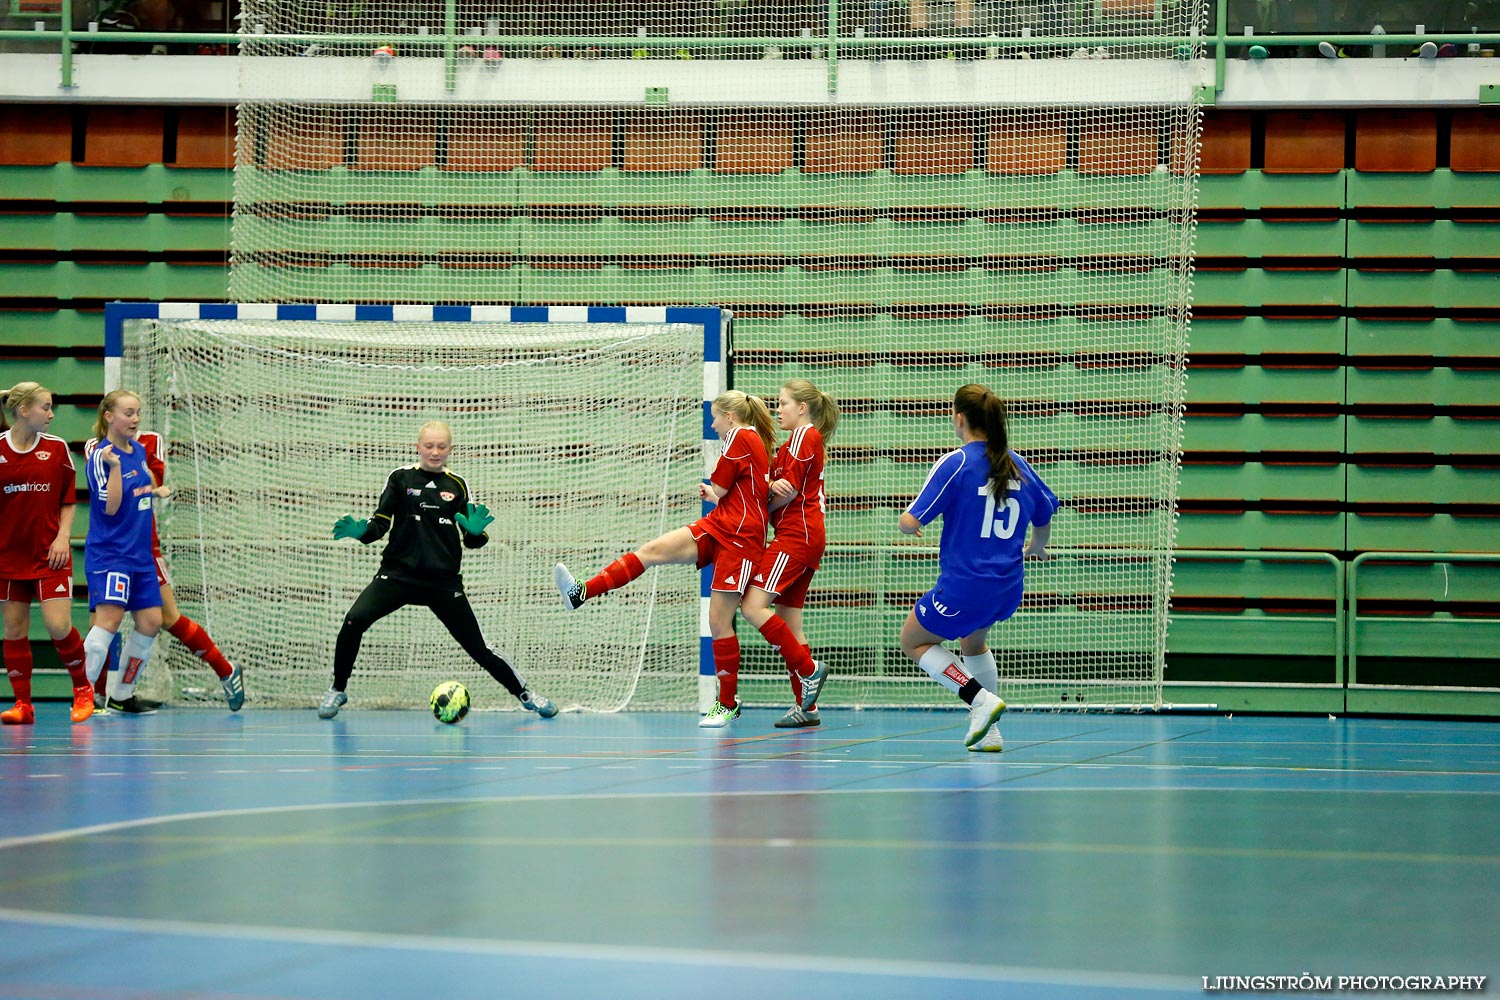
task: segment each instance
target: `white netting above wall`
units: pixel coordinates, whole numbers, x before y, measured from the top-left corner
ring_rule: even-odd
[[[808,606],[810,640],[836,669],[824,703],[941,702],[942,694],[895,649],[900,618],[935,576],[935,532],[914,546],[899,542],[893,523],[934,459],[953,444],[944,414],[957,386],[981,381],[1012,402],[1014,443],[1065,500],[1053,541],[1069,554],[1031,570],[1024,609],[995,635],[1007,697],[1022,704],[1153,704],[1159,701],[1190,289],[1202,53],[1196,42],[1207,8],[1149,0],[1036,3],[841,3],[835,26],[819,3],[458,4],[451,23],[440,6],[247,4],[246,30],[283,36],[244,45],[231,289],[236,300],[571,304],[702,303],[736,314],[735,386],[773,396],[786,377],[808,377],[839,399],[847,414],[828,455],[830,550]],[[788,698],[776,660],[752,631],[743,636],[750,699]]]

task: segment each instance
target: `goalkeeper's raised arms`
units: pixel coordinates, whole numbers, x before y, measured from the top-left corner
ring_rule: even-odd
[[[482,535],[494,519],[487,506],[481,503],[469,503],[466,512],[455,514],[454,521],[468,534],[477,536]]]
[[[347,538],[362,539],[368,527],[369,521],[365,519],[358,519],[351,515],[347,514],[338,519],[333,528],[333,537],[338,540]]]

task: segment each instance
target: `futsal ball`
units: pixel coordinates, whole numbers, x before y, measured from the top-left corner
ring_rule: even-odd
[[[455,724],[464,718],[470,708],[470,697],[465,687],[457,681],[446,681],[435,687],[430,696],[430,707],[436,719],[446,724]]]

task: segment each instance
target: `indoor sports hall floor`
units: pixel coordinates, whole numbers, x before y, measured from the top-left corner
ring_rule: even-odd
[[[1468,975],[1500,977],[1500,725],[1464,721],[1010,713],[1002,719],[1009,749],[1001,756],[964,753],[960,712],[827,710],[821,730],[774,730],[778,710],[751,711],[728,731],[700,731],[689,714],[564,715],[548,723],[521,713],[480,713],[448,728],[421,712],[345,712],[329,723],[306,711],[168,709],[153,717],[112,716],[74,727],[55,703],[40,705],[36,727],[5,727],[0,742],[0,997],[108,1000],[587,997],[1114,998],[1201,996],[1217,976]]]

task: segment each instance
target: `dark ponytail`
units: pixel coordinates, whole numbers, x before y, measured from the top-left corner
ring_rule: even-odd
[[[1010,491],[1010,482],[1020,478],[1019,469],[1009,448],[1008,437],[1007,410],[1003,401],[986,387],[978,384],[969,384],[958,388],[954,398],[954,411],[963,415],[972,430],[985,436],[986,456],[989,462],[991,495],[997,499],[1005,497]]]

